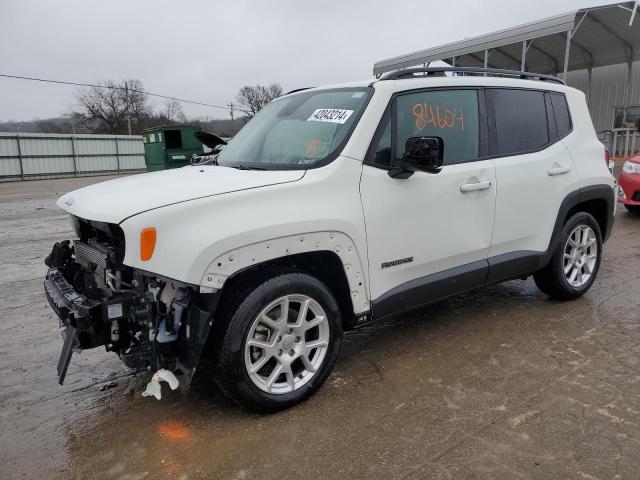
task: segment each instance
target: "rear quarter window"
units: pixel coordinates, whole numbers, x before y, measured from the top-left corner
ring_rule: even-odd
[[[559,137],[562,137],[571,131],[572,125],[571,118],[566,98],[563,94],[551,92],[550,95],[551,102],[555,118]]]

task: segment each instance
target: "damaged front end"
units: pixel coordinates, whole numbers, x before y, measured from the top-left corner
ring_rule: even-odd
[[[57,242],[45,262],[49,268],[44,283],[47,300],[58,315],[64,342],[57,368],[59,383],[63,384],[73,351],[105,346],[105,350],[117,353],[126,365],[134,370],[167,371],[175,373],[185,385],[190,382],[195,372],[212,326],[212,313],[217,305],[218,295],[214,293],[200,293],[199,288],[126,266],[122,263],[124,256],[124,234],[118,225],[81,219],[72,217],[78,240]]]

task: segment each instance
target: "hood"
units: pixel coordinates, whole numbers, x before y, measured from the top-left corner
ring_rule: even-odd
[[[137,175],[98,183],[66,194],[57,201],[58,206],[73,215],[86,219],[109,223],[119,223],[129,217],[145,211],[181,202],[233,192],[300,180],[305,172],[300,170],[290,171],[273,171],[241,170],[227,167],[213,166],[187,166],[187,167]]]

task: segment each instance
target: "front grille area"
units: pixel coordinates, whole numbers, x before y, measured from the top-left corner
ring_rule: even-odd
[[[123,231],[118,225],[83,219],[78,217],[74,217],[77,224],[76,234],[83,243],[105,253],[109,250],[110,257],[116,264],[120,264],[124,258],[125,243]]]
[[[89,239],[89,244],[83,242],[79,240],[74,240],[74,249],[76,260],[76,262],[86,268],[89,264],[95,264],[96,266],[94,276],[97,287],[101,289],[107,289],[108,287],[105,281],[105,272],[107,264],[107,259],[108,253],[106,248],[92,239]]]
[[[640,191],[636,191],[633,195],[632,198],[633,201],[640,201]]]

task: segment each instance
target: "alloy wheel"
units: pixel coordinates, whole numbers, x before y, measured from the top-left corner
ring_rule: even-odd
[[[283,394],[290,393],[300,388],[315,376],[322,365],[327,353],[330,339],[329,323],[325,312],[318,302],[306,295],[292,294],[274,300],[261,311],[250,327],[245,343],[245,368],[253,384],[261,390],[271,394]]]
[[[570,234],[565,245],[563,259],[563,266],[565,278],[570,285],[576,288],[580,288],[588,282],[592,275],[597,261],[598,249],[596,235],[592,228],[586,225],[578,225]]]

